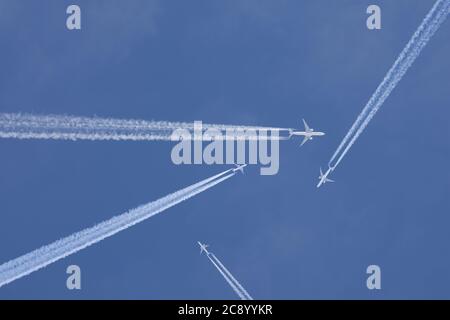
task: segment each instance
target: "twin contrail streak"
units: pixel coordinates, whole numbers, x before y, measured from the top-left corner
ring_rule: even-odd
[[[207,254],[208,258],[213,264],[227,282],[233,290],[240,298],[242,300],[248,300],[244,294],[240,291],[236,285],[225,273],[214,260],[215,259],[211,258],[210,254]]]
[[[220,267],[226,275],[235,285],[239,290],[245,298],[245,300],[253,300],[253,299],[243,286],[239,283],[239,281],[234,278],[234,277],[228,270],[213,253],[209,253],[208,256],[211,255],[211,256]]]
[[[67,256],[83,249],[132,226],[157,214],[202,192],[226,180],[236,174],[231,170],[227,170],[223,172],[154,201],[136,208],[86,229],[56,241],[24,255],[0,265],[0,287],[40,269]]]
[[[236,294],[243,300],[253,300],[253,299],[243,286],[238,281],[221,262],[212,252],[205,250],[206,254],[208,258],[220,273]]]
[[[63,115],[38,115],[14,113],[0,113],[0,138],[27,139],[70,140],[89,140],[93,141],[102,140],[112,140],[121,141],[125,140],[136,141],[172,141],[172,133],[177,129],[185,129],[193,132],[195,123],[136,120],[112,119],[106,118],[65,116]],[[233,130],[237,131],[242,130],[271,131],[289,131],[290,129],[284,128],[249,126],[217,124],[202,124],[202,129],[215,129],[220,131]],[[227,139],[226,135],[223,139]]]
[[[334,170],[339,164],[364,130],[388,97],[414,62],[428,42],[446,19],[450,9],[450,0],[438,0],[424,19],[385,77],[372,96],[336,150],[329,162],[328,166]],[[335,164],[331,163],[336,159]]]

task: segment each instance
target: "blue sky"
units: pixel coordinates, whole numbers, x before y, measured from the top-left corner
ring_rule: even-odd
[[[67,1],[15,2],[1,0],[0,5],[0,36],[4,42],[0,56],[0,111],[67,114],[109,117],[183,121],[201,120],[207,123],[228,123],[296,127],[304,117],[312,127],[328,133],[299,149],[297,140],[283,142],[280,147],[280,172],[274,176],[260,176],[258,166],[249,167],[245,176],[240,175],[141,224],[0,289],[0,298],[120,299],[233,299],[237,297],[206,258],[198,254],[197,240],[205,241],[255,299],[364,298],[450,298],[450,260],[448,256],[450,213],[450,174],[447,168],[450,155],[449,107],[450,65],[449,21],[444,23],[332,177],[338,181],[319,190],[315,187],[320,165],[324,167],[339,142],[435,1],[347,1],[156,1],[77,1],[82,11],[82,31],[68,31],[65,27]],[[223,166],[174,166],[170,160],[171,143],[139,142],[85,142],[0,140],[0,178],[0,263],[4,262],[50,242],[169,193],[227,168]],[[369,31],[365,25],[367,5],[375,3],[382,7],[382,31]],[[67,291],[65,268],[73,263],[82,267],[82,291]],[[366,267],[371,264],[381,265],[382,291],[369,291],[366,287]]]

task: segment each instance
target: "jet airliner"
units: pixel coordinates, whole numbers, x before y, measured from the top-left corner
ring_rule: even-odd
[[[303,120],[302,118],[305,129],[304,131],[296,131],[292,129],[289,130],[289,138],[291,138],[293,136],[304,136],[304,138],[301,144],[302,147],[307,141],[314,139],[313,138],[313,137],[326,135],[324,134],[326,133],[322,132],[314,131],[314,129],[310,128],[304,119]]]
[[[318,184],[317,183],[317,188],[318,188],[323,184],[327,183],[328,182],[334,182],[334,180],[328,178],[328,176],[332,170],[332,169],[330,166],[324,175],[321,168],[320,169],[320,176],[317,178],[320,180]]]
[[[204,252],[207,254],[209,253],[207,249],[206,248],[210,245],[204,244],[200,243],[202,242],[197,241],[200,247],[200,254]]]

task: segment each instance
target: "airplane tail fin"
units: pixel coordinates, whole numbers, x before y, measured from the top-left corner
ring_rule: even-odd
[[[290,139],[293,135],[293,130],[291,129],[289,129],[289,137]]]

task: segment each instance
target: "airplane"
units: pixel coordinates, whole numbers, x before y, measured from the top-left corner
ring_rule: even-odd
[[[239,171],[243,174],[244,174],[244,167],[248,166],[246,165],[248,164],[243,164],[241,165],[235,164],[236,168],[232,169],[233,173]]]
[[[326,177],[331,173],[332,169],[330,166],[329,168],[324,175],[321,168],[320,169],[320,173],[319,180],[320,180],[318,184],[317,183],[317,188],[318,188],[323,184],[327,183],[328,182],[333,182],[335,181]]]
[[[203,251],[204,252],[207,254],[209,254],[208,250],[206,248],[210,245],[204,244],[200,243],[202,242],[197,241],[199,245],[201,250],[200,253],[200,255]]]
[[[304,138],[301,144],[302,147],[307,141],[314,139],[313,138],[313,137],[318,136],[322,136],[326,134],[323,132],[315,132],[314,129],[310,128],[304,119],[303,120],[302,118],[305,129],[305,131],[295,131],[292,129],[289,130],[289,138],[291,138],[293,136],[304,136]]]

